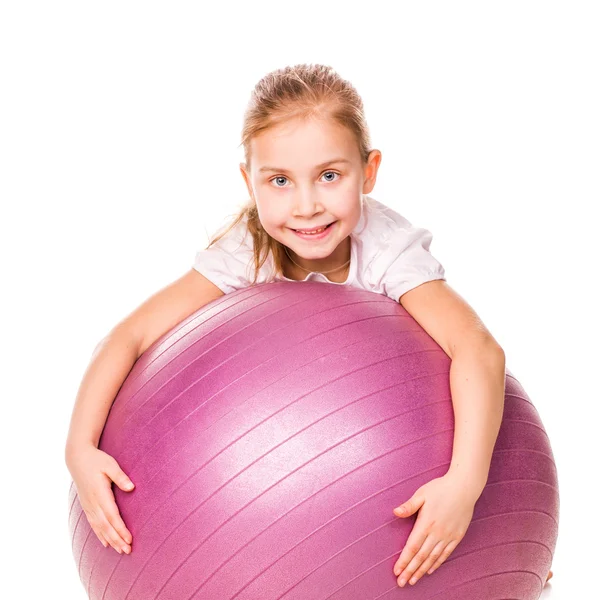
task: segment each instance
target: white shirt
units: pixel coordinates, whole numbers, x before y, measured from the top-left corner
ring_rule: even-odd
[[[441,263],[428,252],[433,236],[427,229],[415,227],[404,217],[382,203],[369,196],[365,196],[359,221],[351,233],[351,253],[349,274],[345,282],[340,283],[329,281],[326,276],[318,272],[310,272],[303,281],[315,281],[338,285],[348,285],[386,295],[396,301],[407,291],[430,280],[445,279],[445,271]],[[223,291],[227,293],[251,285],[254,273],[253,244],[252,237],[246,228],[246,217],[239,224],[209,248],[197,251],[193,267]],[[275,276],[273,257],[270,253],[260,270],[255,284],[268,283],[274,281],[295,281],[284,276]]]

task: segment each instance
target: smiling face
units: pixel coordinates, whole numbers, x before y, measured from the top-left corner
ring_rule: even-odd
[[[371,151],[367,165],[361,162],[358,145],[350,130],[330,120],[311,118],[307,120],[294,120],[269,129],[252,139],[250,143],[251,167],[250,173],[243,162],[239,165],[251,197],[255,203],[262,226],[269,235],[287,247],[288,253],[297,264],[311,271],[326,271],[343,265],[350,257],[350,234],[359,222],[362,208],[362,196],[373,189],[381,156],[378,150]],[[334,222],[323,238],[305,239],[296,233],[293,229],[309,229]]]

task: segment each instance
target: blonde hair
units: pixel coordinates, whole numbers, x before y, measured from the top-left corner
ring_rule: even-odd
[[[244,157],[248,170],[251,163],[250,142],[253,137],[271,128],[295,119],[329,118],[348,129],[356,139],[362,161],[366,165],[371,149],[370,133],[366,122],[362,100],[351,83],[343,79],[329,66],[318,64],[300,64],[275,70],[262,78],[255,86],[244,114],[241,144],[244,148]],[[254,277],[252,284],[256,283],[259,271],[271,252],[277,277],[283,274],[284,246],[268,234],[262,227],[254,200],[250,198],[226,229],[211,239],[207,249],[225,235],[243,220],[247,218],[247,229],[253,237]]]

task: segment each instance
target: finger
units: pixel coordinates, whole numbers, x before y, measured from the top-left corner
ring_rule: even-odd
[[[109,521],[114,531],[118,534],[119,538],[119,542],[123,551],[129,554],[130,550],[130,546],[132,539],[131,535],[125,526],[125,525],[120,516],[115,516],[109,517]]]
[[[107,542],[99,528],[95,526],[92,526],[92,528],[97,537],[104,547],[108,547],[108,542]]]
[[[110,485],[110,481],[107,479],[107,486],[103,489],[101,499],[100,497],[101,508],[105,521],[103,528],[106,537],[112,543],[116,543],[120,549],[128,553],[130,552],[129,544],[131,543],[132,537],[121,517]]]
[[[420,529],[417,522],[410,535],[406,543],[394,568],[394,573],[399,576],[413,559],[413,557],[420,551],[428,536],[428,534]]]
[[[123,548],[127,546],[127,545],[114,528],[104,514],[101,523],[101,531],[105,538],[111,545],[119,554],[123,553]]]
[[[102,533],[100,520],[98,518],[96,512],[86,507],[84,511],[87,520],[91,528],[101,543],[106,547],[108,545],[107,541]]]
[[[443,550],[441,555],[431,568],[426,572],[429,574],[433,573],[448,557],[453,551],[458,543],[457,539],[449,542],[445,549]]]
[[[100,541],[106,549],[109,545],[109,544],[107,540],[105,538],[101,531],[100,530],[97,534]]]
[[[100,540],[100,541],[104,540],[112,547],[116,550],[124,545],[124,543],[116,544],[119,536],[118,535],[106,518],[102,505],[97,505],[92,510],[88,510],[86,513],[87,518],[90,525]],[[111,536],[111,529],[113,533]]]
[[[433,548],[438,541],[430,534],[426,539],[407,566],[399,575],[398,580],[400,587],[402,587],[410,580],[414,573],[429,556]]]
[[[435,545],[428,557],[427,557],[408,580],[410,585],[414,585],[428,570],[437,560],[441,555],[444,549],[448,544],[447,540],[442,540]]]
[[[117,461],[110,455],[105,471],[105,474],[120,488],[125,491],[130,491],[134,489],[134,484],[126,474],[120,467]]]
[[[397,576],[402,573],[413,559],[414,557],[421,548],[427,536],[425,535],[415,535],[415,531],[414,528],[402,551],[394,567],[394,572]]]
[[[117,505],[113,502],[113,506],[107,509],[106,515],[108,520],[112,526],[114,530],[118,533],[124,545],[131,544],[132,540],[132,536],[119,513]]]

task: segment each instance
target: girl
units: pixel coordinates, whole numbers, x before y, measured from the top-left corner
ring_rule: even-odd
[[[401,303],[452,359],[450,380],[455,417],[455,432],[452,460],[447,474],[424,485],[393,512],[401,518],[420,513],[394,568],[400,587],[436,570],[454,550],[468,529],[476,502],[484,489],[503,412],[505,373],[504,352],[468,304],[446,284],[443,266],[428,252],[432,237],[427,229],[413,227],[408,220],[368,195],[374,188],[382,152],[372,149],[361,100],[353,86],[324,65],[296,65],[268,73],[256,86],[245,114],[242,142],[246,161],[239,166],[251,198],[230,226],[197,253],[192,270],[151,297],[112,329],[96,348],[78,391],[64,455],[88,521],[101,542],[121,552],[131,553],[132,537],[120,516],[111,489],[112,481],[126,492],[134,487],[115,459],[97,448],[112,401],[138,357],[159,337],[207,303],[237,288],[277,280],[300,281],[314,280],[340,285],[351,285],[384,294]]]

